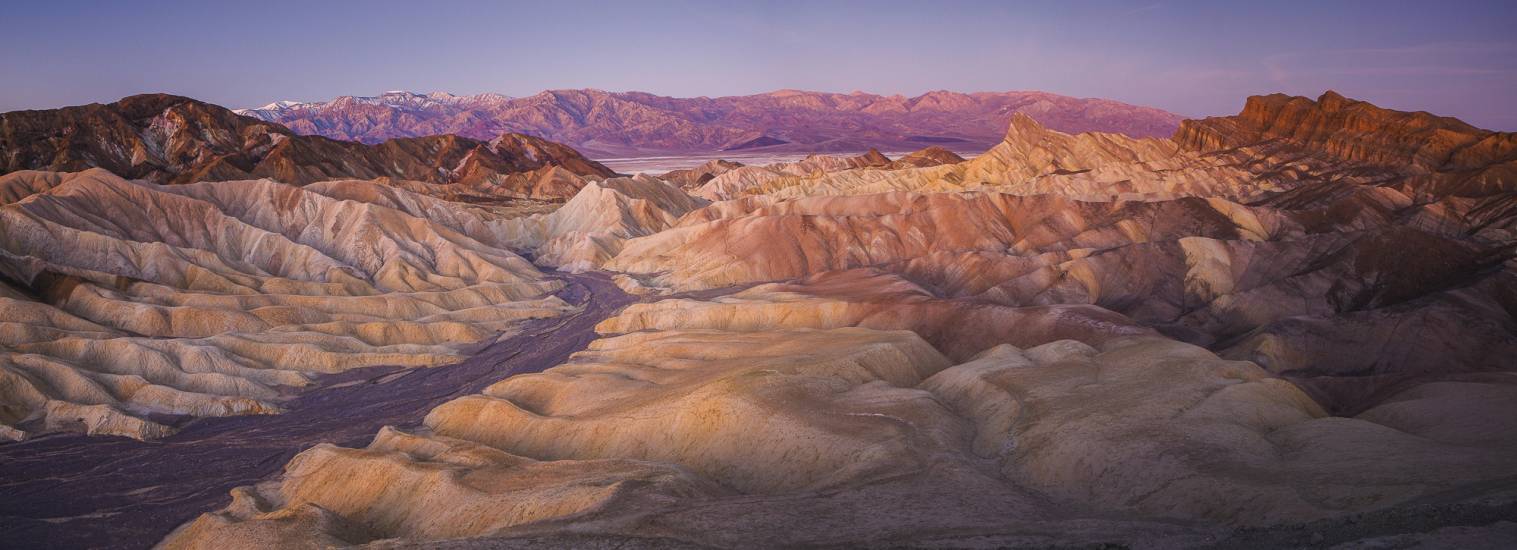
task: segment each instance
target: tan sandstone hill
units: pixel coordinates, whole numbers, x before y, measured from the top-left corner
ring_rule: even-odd
[[[912,167],[926,167],[947,164],[955,164],[965,161],[963,157],[945,148],[937,146],[931,146],[908,154],[892,162],[889,168],[898,169]]]
[[[0,177],[5,197],[27,195],[0,208],[0,271],[8,285],[0,303],[0,371],[5,378],[0,419],[18,437],[26,432],[65,429],[148,438],[165,434],[167,429],[145,418],[150,412],[202,416],[277,412],[286,389],[307,385],[309,375],[374,365],[429,366],[456,360],[462,347],[507,329],[520,319],[557,315],[569,307],[549,294],[559,286],[513,252],[483,243],[498,237],[449,215],[430,219],[426,210],[400,211],[377,198],[390,197],[415,204],[434,200],[367,183],[372,201],[338,200],[319,192],[323,185],[299,188],[264,180],[162,186],[129,182],[100,169],[77,173],[19,172]]]
[[[660,179],[687,190],[700,187],[710,180],[730,170],[743,167],[742,163],[734,162],[721,159],[715,159],[695,168],[670,171],[660,176]]]
[[[665,183],[639,177],[592,185],[558,211],[511,221],[549,264],[614,270],[620,283],[651,296],[598,325],[601,338],[557,368],[512,378],[435,408],[418,428],[385,427],[364,449],[321,445],[295,457],[280,478],[234,491],[232,505],[188,522],[164,541],[164,548],[315,547],[359,544],[482,547],[538,544],[751,547],[802,546],[1036,547],[1117,544],[1139,547],[1232,547],[1239,538],[1295,547],[1421,529],[1397,518],[1432,516],[1431,523],[1466,522],[1477,541],[1513,500],[1508,484],[1517,470],[1517,392],[1510,359],[1517,351],[1517,205],[1499,145],[1508,137],[1417,114],[1389,112],[1329,95],[1320,100],[1256,98],[1241,116],[1186,124],[1172,141],[1056,132],[1019,116],[993,151],[969,161],[922,167],[816,157],[797,164],[727,169],[705,181],[697,201]],[[590,212],[625,212],[616,225]]]
[[[464,346],[570,310],[545,268],[604,272],[641,299],[599,322],[589,346],[556,365],[455,392],[421,419],[382,428],[365,446],[316,445],[294,456],[280,476],[233,490],[231,504],[188,521],[162,541],[161,548],[229,548],[618,546],[1209,547],[1374,545],[1404,534],[1442,542],[1455,525],[1483,542],[1514,504],[1517,451],[1517,190],[1513,189],[1511,137],[1429,114],[1390,111],[1328,93],[1318,99],[1259,96],[1238,116],[1185,122],[1171,139],[1065,132],[1015,114],[992,149],[968,161],[930,149],[893,161],[876,152],[754,167],[714,162],[670,177],[608,177],[575,185],[572,165],[545,165],[514,173],[532,182],[340,178],[295,186],[264,178],[161,186],[96,169],[72,173],[18,171],[0,180],[0,438],[66,429],[151,439],[173,431],[158,415],[271,414],[314,375],[373,365],[426,366],[456,360]],[[546,145],[504,138],[490,147],[533,158],[558,155]],[[965,97],[929,94],[916,108],[960,109]],[[497,200],[528,187],[541,197],[573,192],[568,201]],[[607,99],[568,93],[554,100],[603,107]],[[824,100],[801,93],[774,99],[797,105]]]
[[[232,506],[189,523],[164,541],[166,548],[338,545],[392,538],[417,541],[470,537],[515,538],[565,532],[650,537],[720,546],[883,543],[956,544],[1057,544],[1126,539],[1191,546],[1216,533],[1203,525],[1268,525],[1378,509],[1450,486],[1509,476],[1516,447],[1502,424],[1470,429],[1446,413],[1409,424],[1406,410],[1374,409],[1357,418],[1330,418],[1303,391],[1248,362],[1225,361],[1202,349],[1150,334],[1106,335],[1094,346],[1046,333],[1021,334],[1025,348],[1002,343],[956,361],[944,356],[919,335],[963,325],[954,315],[935,320],[888,314],[860,329],[829,302],[756,290],[722,305],[734,313],[710,316],[677,306],[645,308],[607,322],[603,330],[645,329],[599,340],[567,363],[538,375],[517,376],[433,410],[419,430],[384,429],[366,449],[319,446],[291,461],[281,482],[236,490]],[[1465,403],[1471,412],[1511,414],[1510,390],[1493,390]],[[1423,411],[1438,409],[1456,389],[1404,397]],[[1032,320],[1061,314],[1047,309],[1008,314]],[[777,315],[765,302],[791,303],[790,314]],[[834,319],[840,328],[813,328],[819,319]]]

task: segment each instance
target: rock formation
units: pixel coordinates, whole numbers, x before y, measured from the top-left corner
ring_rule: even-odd
[[[1248,200],[1295,187],[1302,182],[1333,180],[1372,183],[1387,175],[1383,172],[1358,172],[1333,159],[1302,159],[1298,150],[1270,141],[1251,147],[1205,153],[1186,150],[1170,140],[1131,138],[1115,134],[1090,133],[1071,135],[1049,130],[1027,116],[1015,116],[1002,142],[969,161],[885,170],[852,170],[842,166],[820,171],[757,175],[731,174],[708,183],[702,194],[713,199],[731,199],[754,193],[789,198],[823,195],[856,195],[898,191],[940,192],[968,190],[983,190],[1023,195],[1052,194],[1087,200],[1162,200],[1185,196],[1223,197]]]
[[[165,548],[354,544],[392,538],[413,541],[486,537],[477,544],[521,542],[557,533],[732,546],[884,543],[922,545],[1087,544],[1097,540],[1159,541],[1168,546],[1200,544],[1222,533],[1211,525],[1257,526],[1335,517],[1417,499],[1445,487],[1489,482],[1511,474],[1510,423],[1466,426],[1463,414],[1513,414],[1512,385],[1430,388],[1353,418],[1329,417],[1306,393],[1249,362],[1226,361],[1205,350],[1151,334],[1105,334],[1092,345],[1039,332],[1017,335],[1029,348],[1002,343],[956,361],[943,355],[918,334],[974,326],[951,314],[934,320],[881,313],[894,302],[876,305],[871,328],[850,327],[859,317],[835,317],[838,308],[773,287],[721,302],[730,313],[710,315],[661,304],[633,310],[602,325],[608,334],[567,363],[540,374],[514,377],[435,409],[416,430],[386,428],[363,450],[320,445],[291,461],[281,482],[235,490],[233,505],[187,524],[165,540]],[[1054,309],[1006,312],[1035,324],[1062,316]],[[1453,410],[1454,392],[1480,390]],[[790,314],[776,314],[768,304],[787,304]],[[975,303],[943,304],[972,312]]]
[[[559,286],[512,252],[484,243],[498,238],[478,225],[460,223],[457,215],[431,219],[419,208],[407,213],[349,191],[339,200],[322,194],[328,183],[299,188],[264,180],[162,186],[126,181],[99,168],[71,174],[21,171],[0,178],[8,203],[0,207],[0,271],[6,284],[0,306],[1,423],[22,433],[64,429],[147,438],[165,435],[170,428],[147,419],[149,414],[204,415],[276,413],[287,389],[308,385],[312,375],[375,365],[427,366],[455,361],[464,346],[506,330],[520,319],[557,315],[569,306],[549,294]],[[369,183],[368,195],[420,203],[432,199]]]
[[[938,146],[932,146],[908,154],[890,164],[891,169],[899,169],[911,167],[923,168],[933,166],[963,162],[964,158],[949,150]]]
[[[818,177],[829,173],[870,168],[887,168],[893,166],[893,162],[874,148],[864,154],[852,157],[814,154],[794,162],[782,162],[759,166],[740,166],[725,170],[708,179],[693,192],[699,196],[712,200],[723,200],[764,186],[772,181],[796,177]]]
[[[972,161],[948,167],[895,170],[843,170],[799,178],[776,178],[747,190],[753,194],[687,214],[672,231],[630,241],[605,267],[634,275],[647,284],[689,290],[798,278],[835,270],[870,268],[895,273],[942,296],[974,298],[1007,305],[1092,304],[1118,312],[1184,341],[1211,347],[1228,357],[1250,360],[1300,383],[1332,412],[1355,413],[1415,384],[1508,369],[1505,353],[1517,349],[1517,326],[1513,316],[1512,193],[1462,198],[1471,188],[1314,151],[1310,142],[1274,139],[1221,152],[1197,153],[1166,144],[1100,135],[1069,136],[1043,130],[1027,119],[1018,119],[1004,144]],[[1140,200],[1086,201],[1086,192],[1069,192],[1069,169],[1132,174],[1128,189],[1154,189]],[[971,193],[862,193],[871,188],[848,184],[871,181],[924,190],[978,189]],[[1504,156],[1492,155],[1492,166],[1473,166],[1471,173],[1499,174]],[[1275,159],[1290,159],[1290,170],[1275,168]],[[787,198],[833,192],[848,196]],[[982,185],[965,185],[978,172]],[[1159,172],[1144,180],[1141,169]],[[1177,190],[1168,181],[1190,182]]]
[[[1517,191],[1517,135],[1479,129],[1458,120],[1422,112],[1409,113],[1380,108],[1366,102],[1351,100],[1329,90],[1316,101],[1279,94],[1250,97],[1240,115],[1183,122],[1173,139],[1187,149],[1202,151],[1224,150],[1262,142],[1279,141],[1295,145],[1313,155],[1368,166],[1405,176],[1400,190],[1430,196],[1478,196]]]
[[[77,171],[99,166],[125,178],[171,183],[269,178],[296,185],[331,179],[370,179],[379,177],[475,187],[488,186],[501,197],[568,198],[584,184],[580,177],[607,178],[614,172],[560,144],[518,134],[493,135],[487,142],[449,135],[440,135],[390,140],[373,146],[296,134],[279,125],[233,114],[224,108],[177,96],[150,94],[129,97],[108,105],[97,104],[44,111],[22,111],[0,114],[0,173],[22,170]]]
[[[718,159],[695,168],[668,172],[659,178],[711,199],[721,199],[763,188],[769,182],[789,177],[820,177],[828,173],[867,168],[897,170],[908,168],[922,168],[954,164],[965,161],[959,155],[941,147],[933,146],[906,155],[893,161],[873,148],[861,156],[847,157],[824,155],[811,155],[797,162],[782,162],[759,166],[745,166],[739,163]],[[716,178],[731,174],[704,190],[700,189]]]
[[[539,266],[611,272],[614,284],[641,298],[598,324],[594,341],[556,366],[461,391],[420,419],[383,428],[363,447],[321,444],[298,453],[281,476],[233,490],[231,504],[184,523],[161,543],[164,548],[385,546],[514,547],[530,545],[1048,547],[1056,546],[1263,547],[1493,540],[1507,530],[1517,469],[1517,204],[1510,136],[1429,115],[1385,110],[1328,93],[1321,98],[1254,97],[1240,116],[1185,122],[1171,139],[1054,131],[1031,116],[1013,115],[999,143],[971,161],[934,149],[893,161],[877,153],[757,166],[708,165],[661,179],[643,176],[589,182],[564,204],[499,204],[407,190],[424,182],[326,181],[298,187],[262,180],[168,186],[125,181],[100,170],[71,174],[23,172],[0,179],[0,303],[17,322],[0,324],[0,412],[10,438],[44,424],[88,418],[97,431],[150,437],[171,429],[139,411],[215,414],[277,411],[280,396],[309,376],[384,361],[419,367],[457,354],[457,343],[512,329],[512,320],[565,311]],[[930,94],[916,103],[954,110],[963,98]]]
[[[719,159],[715,159],[695,168],[670,171],[660,176],[664,181],[688,190],[697,188],[719,175],[731,170],[743,167],[741,163]]]

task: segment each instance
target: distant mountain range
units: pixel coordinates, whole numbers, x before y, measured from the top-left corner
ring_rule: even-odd
[[[484,140],[512,131],[564,143],[594,157],[749,150],[800,152],[862,151],[871,148],[912,151],[933,144],[960,151],[981,151],[999,142],[1010,119],[1016,113],[1027,114],[1049,128],[1066,132],[1102,131],[1138,137],[1169,137],[1183,118],[1167,111],[1102,99],[1076,98],[1041,92],[996,92],[964,93],[936,91],[913,97],[856,92],[847,94],[786,90],[748,96],[677,98],[638,92],[619,93],[587,89],[546,91],[527,97],[514,98],[497,94],[465,95],[392,91],[373,97],[344,96],[330,101],[309,103],[283,101],[235,112],[284,125],[298,133],[371,143],[397,138],[449,134]]]
[[[604,178],[614,173],[568,147],[531,136],[503,133],[479,140],[451,135],[439,135],[398,138],[371,145],[295,134],[281,125],[239,116],[222,107],[179,96],[146,93],[110,103],[0,114],[0,174],[23,170],[79,171],[98,166],[125,178],[170,183],[268,178],[299,185],[325,180],[388,178],[438,184],[455,184],[496,197],[568,198],[584,185],[581,176]]]

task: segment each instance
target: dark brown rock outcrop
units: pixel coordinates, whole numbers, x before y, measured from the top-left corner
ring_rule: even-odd
[[[745,166],[741,163],[719,159],[715,159],[695,168],[669,171],[660,178],[665,181],[685,189],[693,189],[702,185],[725,172]]]
[[[1408,176],[1401,190],[1435,195],[1478,196],[1517,190],[1517,134],[1484,130],[1455,119],[1422,112],[1405,112],[1382,108],[1328,91],[1316,100],[1279,94],[1250,97],[1240,115],[1183,121],[1173,138],[1182,148],[1204,152],[1225,150],[1271,142],[1283,142],[1319,158],[1366,165]]]
[[[901,157],[891,164],[891,168],[895,169],[915,167],[927,167],[948,164],[956,164],[965,160],[962,156],[940,146],[931,146]]]
[[[179,96],[150,94],[128,97],[111,104],[95,104],[51,110],[10,112],[0,115],[0,174],[21,170],[79,171],[98,166],[127,178],[169,183],[267,178],[298,185],[333,179],[370,179],[382,177],[440,184],[495,184],[505,194],[535,195],[540,174],[524,177],[516,175],[558,166],[578,176],[608,177],[614,172],[568,147],[534,137],[508,133],[488,142],[450,135],[395,139],[374,145],[340,141],[317,136],[301,136],[280,125],[238,115],[225,108]],[[557,189],[557,196],[568,197],[579,188]]]

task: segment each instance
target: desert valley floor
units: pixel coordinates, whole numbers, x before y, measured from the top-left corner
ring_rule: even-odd
[[[239,112],[173,95],[133,96],[112,104],[0,114],[0,467],[0,547],[186,548],[857,547],[1401,548],[1517,546],[1517,137],[1426,113],[1393,111],[1328,92],[1320,97],[1255,96],[1237,116],[1182,121],[1168,138],[1148,112],[1137,132],[1060,132],[1025,114],[1008,115],[1003,137],[982,153],[937,145],[906,153],[792,155],[798,145],[731,133],[746,153],[600,163],[561,143],[519,134],[389,137],[370,127],[342,127],[347,142],[287,129],[321,122],[317,110]]]

